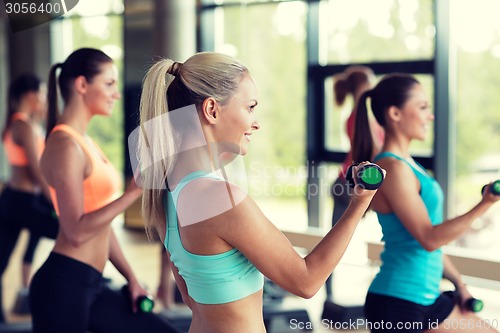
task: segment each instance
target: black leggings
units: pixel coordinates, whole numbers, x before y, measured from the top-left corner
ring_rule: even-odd
[[[365,315],[366,321],[370,323],[368,327],[372,333],[393,332],[397,332],[420,333],[429,329],[435,328],[448,317],[455,305],[454,300],[449,296],[445,294],[441,294],[433,304],[426,306],[422,305],[398,298],[368,292],[365,303]]]
[[[63,255],[52,252],[47,260],[33,278],[30,288],[30,304],[34,333],[84,333],[89,331],[93,333],[138,333],[142,332],[155,333],[162,333],[177,332],[166,320],[152,313],[132,312],[130,299],[120,291],[110,289],[103,280],[102,274],[91,266]]]
[[[41,237],[56,238],[58,231],[58,220],[55,214],[52,206],[43,195],[15,190],[7,187],[0,196],[0,322],[4,321],[2,301],[2,292],[1,279],[6,268],[13,250],[17,242],[21,230],[25,228],[29,230],[30,234],[28,243],[23,256],[23,262],[28,264],[32,263],[36,247]]]

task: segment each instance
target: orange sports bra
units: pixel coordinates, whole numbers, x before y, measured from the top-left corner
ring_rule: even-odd
[[[5,138],[3,142],[6,155],[8,161],[11,165],[20,167],[24,167],[28,166],[29,162],[25,151],[23,147],[19,145],[14,142],[11,130],[9,129]],[[37,130],[35,127],[36,146],[38,158],[42,153],[45,146],[44,136],[41,130]],[[29,118],[26,114],[19,112],[15,112],[11,117],[12,122],[19,120],[29,123],[30,122]]]
[[[66,133],[79,144],[91,162],[92,168],[91,174],[87,178],[83,180],[83,189],[84,213],[88,213],[99,209],[106,205],[115,199],[117,193],[122,185],[122,181],[120,176],[116,169],[106,157],[100,148],[87,136],[83,136],[74,129],[68,125],[60,124],[54,127],[51,134],[57,131],[61,131]],[[56,196],[56,192],[54,188],[49,186],[50,193],[55,210],[59,215],[59,209]]]

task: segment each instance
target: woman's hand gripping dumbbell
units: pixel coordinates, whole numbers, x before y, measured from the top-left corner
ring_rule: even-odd
[[[135,300],[135,304],[138,311],[147,313],[152,312],[152,311],[154,307],[154,300],[151,296],[147,295],[139,295]],[[121,290],[125,294],[127,298],[131,298],[129,287],[128,285],[124,285]]]
[[[382,184],[384,180],[385,172],[377,164],[368,162],[362,163],[355,163],[350,166],[347,170],[346,177],[346,181],[353,189],[356,184],[367,190],[375,190],[379,188]]]
[[[484,185],[482,188],[481,193],[484,194],[484,192],[488,186],[489,185],[490,185],[489,188],[490,192],[494,195],[500,195],[500,180],[496,180],[490,184]]]
[[[471,298],[467,298],[463,304],[463,307],[468,310],[472,312],[480,312],[483,308],[484,306],[483,301],[472,297]],[[460,298],[461,300],[460,294],[459,292],[455,290],[456,291],[445,291],[444,294],[448,296],[454,300],[456,304],[460,304]]]

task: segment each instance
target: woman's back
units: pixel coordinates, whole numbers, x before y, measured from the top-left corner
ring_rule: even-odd
[[[439,287],[443,270],[442,253],[440,249],[430,252],[424,249],[420,243],[410,234],[394,212],[391,207],[379,207],[378,199],[385,194],[382,188],[373,200],[373,208],[377,213],[378,219],[381,226],[385,243],[384,250],[381,255],[382,264],[379,272],[370,286],[370,292],[396,297],[421,304],[432,304],[439,295]],[[390,152],[382,152],[373,159],[388,169],[392,168],[386,163],[391,163],[393,168],[402,168],[411,169],[420,187],[420,195],[428,212],[432,225],[442,224],[443,212],[443,192],[437,181],[424,170],[421,166]],[[382,208],[383,212],[378,208]]]
[[[121,183],[118,172],[100,152],[96,146],[70,126],[63,124],[55,126],[47,141],[47,146],[41,160],[42,169],[48,181],[52,200],[59,215],[64,210],[71,215],[75,212],[74,207],[63,206],[59,207],[58,202],[62,196],[71,196],[73,191],[77,191],[83,193],[81,204],[83,213],[90,213],[110,203],[115,197]],[[55,244],[54,251],[90,264],[99,270],[103,269],[105,264],[108,259],[110,226],[103,227],[94,237],[88,239],[84,242],[75,244],[74,240],[67,237],[68,232],[64,229],[79,227],[74,225],[82,222],[75,221],[71,224],[61,224],[61,230]],[[71,183],[71,188],[66,191],[66,187],[69,182],[67,170],[73,170],[69,178],[75,178]],[[66,173],[64,177],[57,175],[61,171]],[[59,188],[60,194],[55,190]]]
[[[39,124],[35,123],[25,114],[18,112],[12,115],[12,122],[6,131],[3,142],[7,158],[11,167],[11,176],[9,180],[10,186],[19,190],[23,190],[27,192],[31,192],[39,190],[40,185],[38,181],[31,170],[29,155],[31,153],[35,154],[36,158],[40,157],[44,147],[44,143],[43,132]],[[29,151],[33,148],[33,152]],[[27,142],[29,140],[34,142]],[[30,147],[27,147],[29,143]]]

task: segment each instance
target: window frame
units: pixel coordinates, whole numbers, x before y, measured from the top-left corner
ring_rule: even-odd
[[[445,192],[444,219],[447,219],[452,208],[448,199],[453,190],[454,162],[454,155],[456,144],[456,129],[454,128],[456,111],[456,53],[451,46],[450,35],[450,0],[433,0],[434,22],[436,28],[435,43],[435,53],[432,59],[424,59],[420,60],[356,63],[358,65],[370,66],[378,76],[396,71],[412,74],[423,74],[432,76],[434,80],[434,92],[435,118],[433,152],[430,156],[413,156],[417,161],[433,173]],[[325,114],[325,98],[324,85],[326,79],[354,64],[333,64],[321,65],[319,51],[319,23],[320,5],[323,0],[288,0],[292,1],[304,1],[308,6],[306,29],[307,70],[306,131],[306,148],[308,176],[307,186],[321,186],[320,168],[326,163],[342,163],[347,155],[344,151],[327,149],[326,145],[324,124]],[[217,8],[243,5],[238,3],[224,4],[215,4],[214,0],[202,0],[198,13],[200,17],[199,35],[197,45],[199,50],[213,50],[215,45],[214,12]],[[309,195],[307,203],[309,231],[302,233],[283,231],[290,237],[294,244],[299,246],[304,240],[308,242],[324,232],[320,228],[321,210],[321,197]],[[482,263],[482,258],[477,258],[454,251],[457,258]],[[276,1],[245,3],[244,6],[265,5]]]

